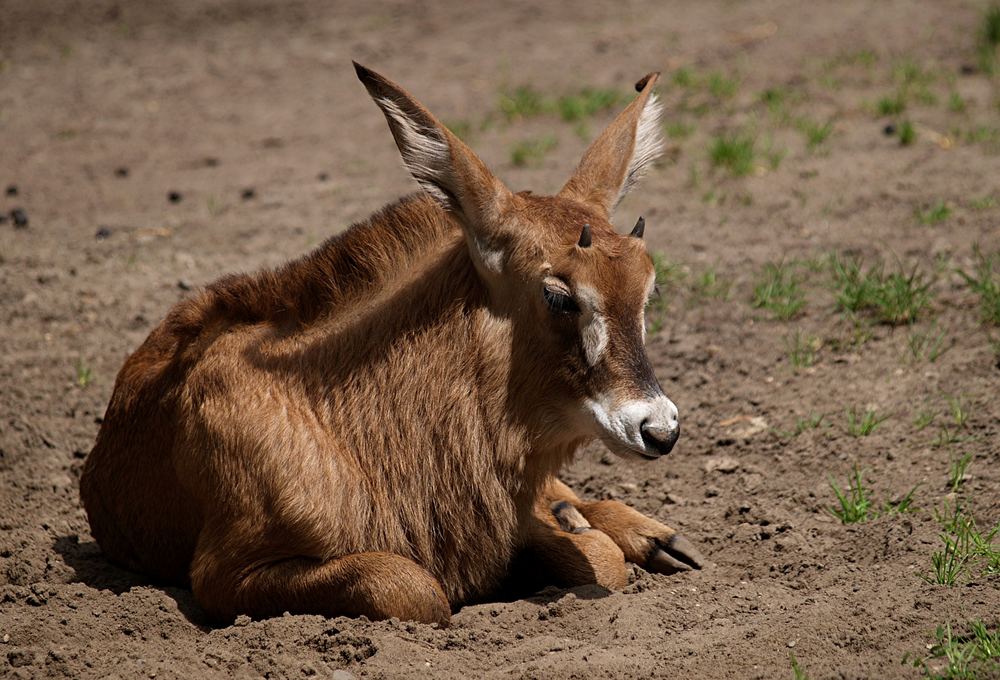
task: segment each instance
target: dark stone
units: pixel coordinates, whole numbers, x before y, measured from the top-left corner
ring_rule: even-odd
[[[114,173],[116,177],[125,178],[129,176],[129,168],[123,166],[120,167],[116,168]]]
[[[176,191],[170,191],[167,196],[169,202],[175,204],[179,203],[182,199],[181,193]]]
[[[886,125],[883,129],[883,134],[887,136],[891,136],[896,133],[896,129],[895,125],[890,123]]]
[[[324,172],[320,172],[317,176],[317,180],[321,182],[323,182],[328,181],[329,177],[328,173]]]
[[[110,237],[112,232],[110,228],[102,226],[95,233],[95,238],[99,240],[104,240]]]
[[[241,195],[242,200],[249,200],[255,198],[256,192],[253,187],[249,187],[242,190]]]
[[[23,229],[28,227],[29,221],[27,214],[22,208],[16,208],[11,210],[9,214],[11,220],[16,228]]]
[[[17,196],[19,192],[17,185],[11,184],[6,187],[6,196]]]

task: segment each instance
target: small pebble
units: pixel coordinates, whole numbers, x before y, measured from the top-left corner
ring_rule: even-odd
[[[967,63],[960,65],[960,73],[963,75],[972,75],[976,73],[977,69],[975,65]]]
[[[326,182],[329,178],[329,177],[328,173],[324,172],[320,172],[317,176],[317,180],[321,182]]]
[[[176,204],[182,200],[182,194],[176,191],[170,191],[167,196],[169,202]]]
[[[248,200],[252,199],[256,196],[256,192],[254,188],[249,187],[242,190],[241,195],[242,200]]]
[[[16,208],[10,211],[10,218],[16,228],[22,229],[28,227],[29,221],[27,214],[22,208]]]
[[[887,124],[883,129],[883,134],[887,136],[891,136],[896,133],[896,129],[895,125],[891,124]]]
[[[192,284],[185,279],[180,279],[177,283],[178,289],[185,291],[190,291],[192,288]]]
[[[6,187],[6,196],[17,196],[19,192],[17,185],[11,184]]]
[[[101,226],[95,233],[95,238],[99,240],[105,240],[111,236],[111,229],[107,227]]]
[[[215,157],[207,157],[203,159],[204,166],[209,167],[217,167],[220,163],[219,159]]]
[[[115,173],[114,171],[115,176],[121,178],[125,178],[129,176],[129,168],[123,166],[120,167],[116,168]]]

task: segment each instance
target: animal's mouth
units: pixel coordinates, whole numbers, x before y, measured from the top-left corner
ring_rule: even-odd
[[[600,439],[611,452],[621,458],[628,460],[635,460],[652,461],[661,458],[663,454],[657,453],[652,453],[644,449],[602,434]]]

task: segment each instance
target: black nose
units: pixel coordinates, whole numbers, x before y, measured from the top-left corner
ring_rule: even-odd
[[[646,421],[641,424],[641,433],[642,439],[647,448],[656,451],[658,455],[664,455],[670,452],[677,441],[679,437],[679,423],[672,428],[666,428]]]

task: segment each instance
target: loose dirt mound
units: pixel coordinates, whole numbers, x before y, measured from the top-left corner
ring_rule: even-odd
[[[980,323],[976,297],[954,269],[972,270],[974,242],[987,254],[1000,248],[1000,131],[997,127],[997,81],[981,71],[975,45],[982,10],[964,3],[632,3],[601,8],[591,3],[450,3],[419,9],[408,4],[191,1],[129,4],[29,0],[5,3],[0,20],[0,129],[3,155],[0,245],[0,674],[25,677],[299,677],[345,670],[358,676],[691,677],[787,677],[792,653],[812,677],[911,677],[919,672],[901,659],[926,653],[936,625],[982,619],[996,626],[1000,603],[997,580],[970,568],[953,588],[925,582],[941,529],[931,511],[956,500],[985,527],[1000,520],[998,360]],[[77,478],[122,361],[175,301],[225,272],[279,264],[412,188],[378,112],[353,77],[352,57],[401,81],[466,138],[513,187],[554,192],[610,113],[604,106],[652,67],[663,70],[669,150],[665,160],[617,212],[623,230],[644,213],[649,243],[663,254],[664,297],[649,344],[662,384],[681,410],[684,437],[669,459],[643,466],[613,461],[596,448],[585,453],[564,478],[586,497],[617,497],[674,525],[702,547],[714,566],[698,573],[663,578],[637,570],[625,592],[546,591],[529,600],[467,607],[446,631],[405,623],[294,616],[210,628],[187,591],[160,587],[103,561],[78,502]],[[862,308],[852,321],[836,308],[829,253],[886,261],[885,272],[917,270],[932,297],[913,325],[888,326]],[[914,510],[845,526],[827,511],[834,501],[827,475],[843,486],[857,462],[880,510],[915,487]],[[768,262],[784,262],[805,300],[757,297],[771,307],[752,307],[755,285]],[[866,436],[852,436],[846,410],[888,416]],[[949,462],[973,454],[957,496],[949,496]]]

